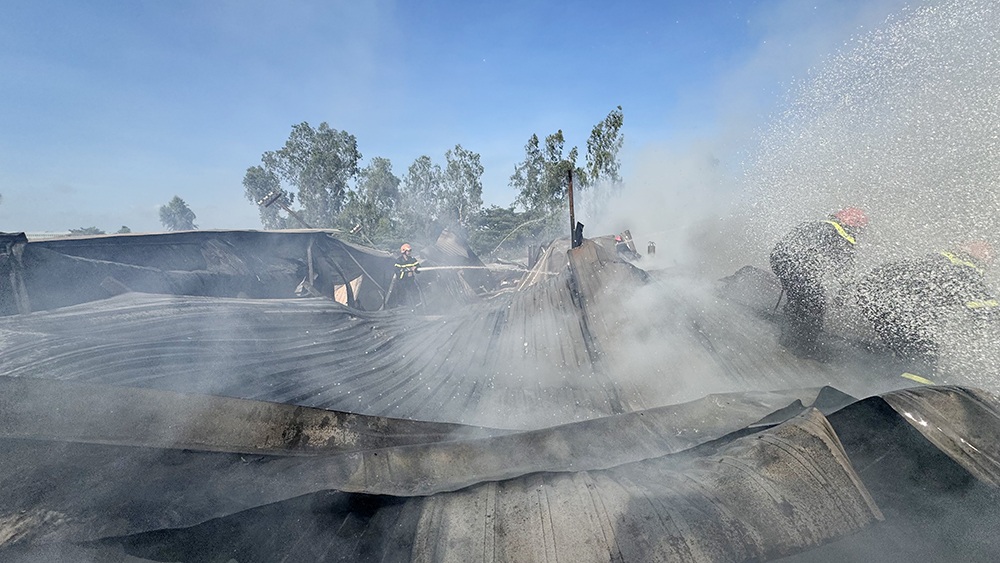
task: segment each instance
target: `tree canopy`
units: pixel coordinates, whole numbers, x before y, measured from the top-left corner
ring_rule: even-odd
[[[273,193],[279,192],[279,197],[283,197],[289,203],[293,201],[294,194],[281,189],[280,181],[276,173],[261,166],[251,166],[247,171],[242,182],[245,188],[245,196],[253,203],[257,204]],[[265,229],[282,229],[287,228],[286,218],[279,215],[280,207],[272,206],[258,205],[261,222]]]
[[[332,228],[336,226],[337,218],[345,203],[351,180],[357,176],[361,157],[355,137],[349,133],[333,129],[325,121],[315,129],[305,121],[294,126],[284,146],[280,150],[265,152],[262,156],[262,165],[248,168],[243,182],[247,198],[256,203],[273,191],[282,189],[281,180],[294,190],[283,190],[287,202],[290,206],[297,200],[301,208],[299,212],[310,225],[320,228]],[[263,206],[260,211],[265,228],[285,228],[287,220],[281,220],[278,209]]]
[[[395,237],[397,220],[395,214],[400,195],[400,179],[393,174],[390,159],[376,156],[359,174],[359,182],[356,190],[347,191],[346,203],[342,212],[341,224],[349,227],[352,232],[357,232],[371,244],[381,241],[391,240]]]
[[[401,240],[417,243],[431,243],[445,227],[466,233],[476,252],[491,252],[498,246],[517,248],[529,243],[544,243],[563,232],[570,172],[576,189],[583,191],[596,185],[621,186],[619,152],[623,145],[623,112],[620,105],[594,126],[587,142],[586,169],[578,166],[579,151],[576,146],[569,147],[561,129],[542,138],[533,133],[526,142],[524,159],[516,165],[508,185],[514,190],[514,201],[507,207],[493,205],[483,209],[483,167],[480,155],[458,144],[445,152],[443,167],[427,155],[418,156],[398,178],[388,158],[374,157],[360,169],[361,156],[355,136],[332,128],[325,121],[315,129],[306,122],[294,125],[282,149],[262,153],[261,164],[247,168],[243,181],[246,198],[258,206],[262,225],[269,230],[301,226],[296,215],[313,227],[339,229],[359,242],[393,247]]]
[[[159,212],[161,224],[169,231],[194,230],[198,228],[194,222],[196,215],[180,197],[175,195],[166,205],[160,207]]]
[[[621,178],[619,174],[620,164],[618,154],[624,143],[624,137],[621,131],[623,124],[623,111],[621,105],[609,113],[604,120],[594,126],[587,142],[587,172],[592,185],[604,180],[616,185],[621,184]]]
[[[463,148],[460,144],[445,153],[446,165],[443,177],[440,204],[440,216],[448,222],[467,229],[473,226],[473,221],[482,206],[482,176],[484,169],[480,161],[480,155]]]
[[[106,234],[105,231],[100,229],[95,226],[89,227],[83,227],[76,229],[69,229],[69,233],[72,235],[101,235]]]
[[[547,136],[541,142],[537,134],[532,134],[524,148],[525,153],[524,160],[517,164],[508,184],[516,193],[514,205],[524,211],[526,219],[535,224],[532,228],[538,238],[547,238],[563,232],[564,224],[562,215],[567,209],[568,186],[571,172],[574,188],[582,194],[597,190],[601,192],[588,194],[588,201],[594,203],[605,200],[611,192],[620,189],[621,182],[619,152],[625,141],[622,133],[623,115],[622,106],[617,106],[600,122],[593,127],[587,143],[586,170],[576,165],[579,153],[575,146],[566,151],[566,140],[561,129]]]

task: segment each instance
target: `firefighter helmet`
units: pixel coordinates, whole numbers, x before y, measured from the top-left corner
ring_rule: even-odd
[[[959,250],[967,254],[976,260],[983,263],[991,263],[994,256],[992,247],[987,241],[979,240],[967,241],[959,247]]]
[[[860,208],[854,207],[847,207],[835,213],[834,218],[843,225],[858,228],[863,228],[867,226],[868,220],[864,212]]]
[[[411,251],[411,247],[409,243],[405,243],[401,245],[400,250],[401,253]]]

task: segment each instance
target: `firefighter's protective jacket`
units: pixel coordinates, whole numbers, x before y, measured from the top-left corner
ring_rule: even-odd
[[[798,270],[805,270],[818,278],[823,274],[847,271],[852,267],[856,252],[856,234],[852,229],[832,220],[803,223],[792,230],[776,244],[770,256],[772,268],[779,277],[792,265]]]
[[[911,310],[946,307],[971,311],[997,309],[999,303],[987,285],[980,267],[970,255],[956,251],[943,251],[915,260],[901,261],[883,265],[864,277],[859,286],[859,300],[863,306],[874,309],[893,308]]]
[[[413,278],[419,265],[419,261],[405,254],[400,254],[397,258],[395,263],[398,279]]]

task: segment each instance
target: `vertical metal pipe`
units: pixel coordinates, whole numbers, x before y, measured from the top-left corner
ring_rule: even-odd
[[[574,235],[576,226],[574,205],[573,192],[573,186],[572,169],[568,169],[568,189],[569,219],[570,229],[571,247],[575,247],[575,237]]]

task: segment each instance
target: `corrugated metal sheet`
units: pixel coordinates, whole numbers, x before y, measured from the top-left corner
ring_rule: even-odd
[[[997,401],[988,391],[939,387],[896,392],[908,384],[892,359],[838,340],[833,361],[817,362],[794,357],[777,346],[777,329],[758,304],[772,302],[768,287],[747,275],[718,287],[671,272],[644,272],[590,241],[563,255],[565,267],[508,293],[439,314],[357,310],[323,299],[268,299],[129,293],[48,311],[0,317],[0,550],[11,557],[106,558],[121,551],[160,560],[451,560],[708,561],[769,560],[811,550],[861,529],[868,533],[888,505],[887,522],[899,521],[902,505],[918,502],[911,481],[887,478],[884,463],[866,444],[896,445],[895,459],[931,459],[958,483],[946,494],[964,494],[970,485],[996,489]],[[229,245],[226,256],[249,256],[238,238],[185,232],[197,254]]]

